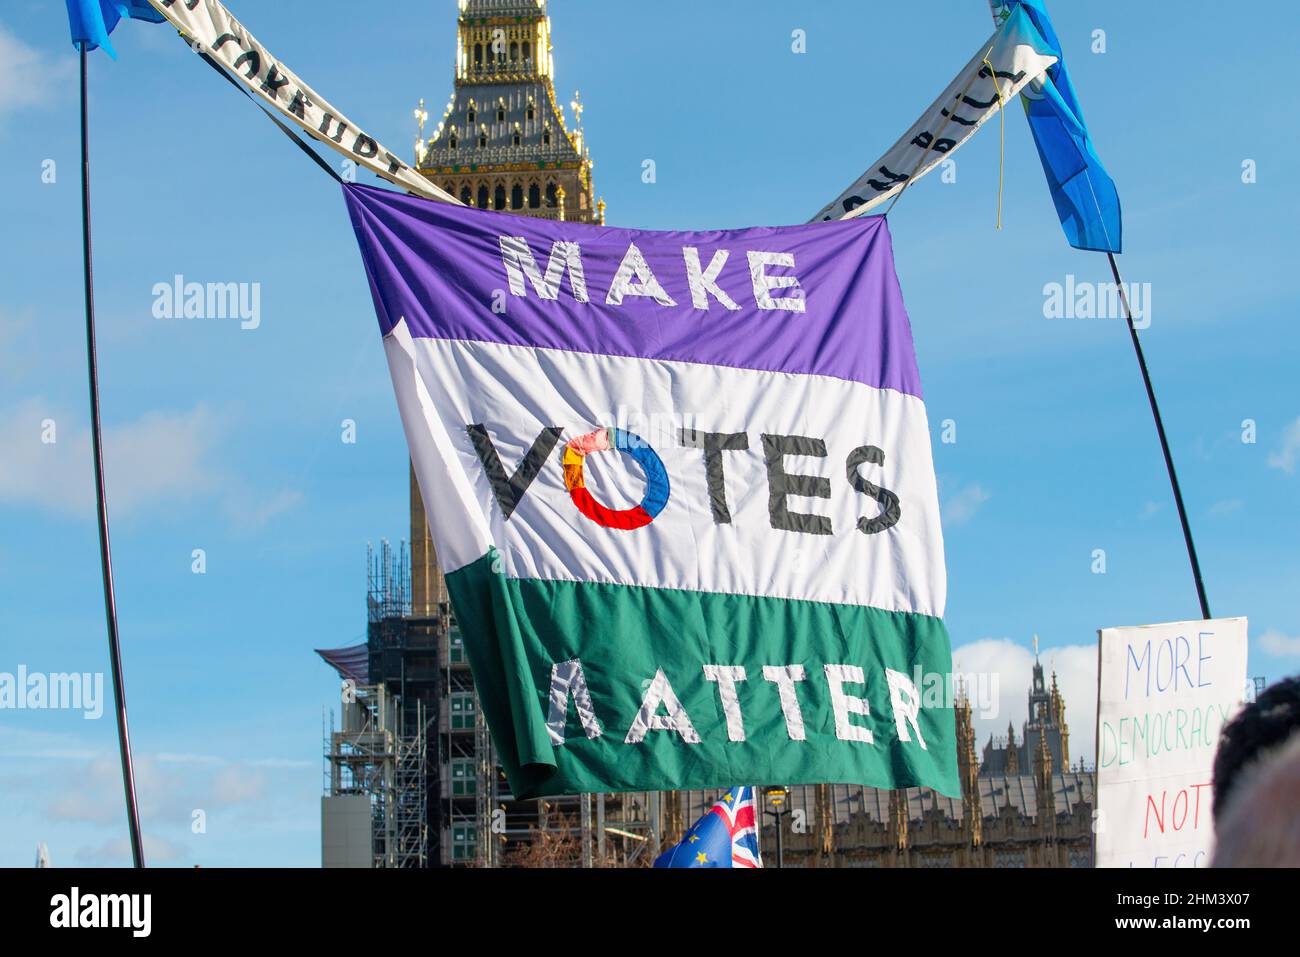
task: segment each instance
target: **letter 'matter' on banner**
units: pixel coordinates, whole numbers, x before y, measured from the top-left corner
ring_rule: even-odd
[[[548,734],[555,745],[564,745],[568,702],[572,698],[584,733],[590,740],[598,737],[603,733],[596,718],[580,660],[556,662],[552,667],[547,722]]]

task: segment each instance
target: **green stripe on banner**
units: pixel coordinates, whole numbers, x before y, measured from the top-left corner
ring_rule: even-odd
[[[515,796],[523,797],[599,791],[726,788],[741,780],[769,783],[853,783],[884,788],[926,786],[959,797],[947,633],[940,618],[850,605],[611,584],[505,578],[496,551],[446,576],[482,707]],[[654,710],[661,717],[639,736],[637,718],[648,695],[667,698],[659,670],[685,714],[674,728],[655,729],[672,710],[666,702]],[[731,720],[724,709],[725,680],[706,680],[705,665],[743,667],[746,680],[736,680]],[[803,666],[804,678],[791,684],[798,707],[783,706],[781,682],[763,667]],[[548,731],[548,718],[564,742],[557,745]],[[909,702],[920,705],[911,723],[906,713]],[[564,723],[555,722],[558,701],[563,701]],[[555,673],[561,693],[551,693]]]

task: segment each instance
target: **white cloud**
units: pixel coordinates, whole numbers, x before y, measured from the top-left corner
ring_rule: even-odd
[[[242,756],[238,759],[200,753],[136,753],[134,763],[146,855],[150,863],[192,863],[201,858],[224,857],[240,864],[263,861],[267,849],[248,833],[251,826],[283,834],[312,825],[304,822],[303,808],[314,799],[312,776],[304,773],[320,763],[297,758]],[[131,855],[123,834],[125,816],[119,757],[115,748],[74,735],[0,728],[0,756],[10,757],[6,744],[22,744],[50,762],[0,761],[0,793],[6,798],[5,815],[0,816],[0,846],[5,849],[5,863],[30,865],[28,833],[48,842],[55,865],[127,866]],[[192,831],[195,811],[203,812],[209,831],[199,835]]]
[[[77,848],[73,855],[75,863],[87,866],[108,867],[128,867],[132,859],[129,841],[125,838],[119,838],[94,846]],[[173,843],[149,834],[143,834],[143,840],[145,861],[150,865],[175,863],[183,858],[185,852]],[[51,861],[57,865],[58,861]]]
[[[24,340],[28,339],[34,325],[29,316],[15,314],[12,310],[0,310],[0,371],[10,383],[27,371],[27,344]]]
[[[218,499],[236,531],[254,532],[303,501],[301,493],[291,489],[263,495],[219,465],[219,444],[228,427],[209,407],[202,403],[185,412],[149,412],[132,421],[104,427],[105,474],[112,518],[165,504]],[[0,473],[0,505],[33,506],[85,519],[94,514],[93,471],[89,429],[84,416],[58,409],[40,398],[31,398],[0,412],[0,447],[6,459]]]
[[[72,57],[51,59],[27,45],[0,24],[0,116],[15,110],[46,105],[52,102],[56,91],[73,78],[75,71]]]
[[[1028,694],[1032,680],[1033,652],[1030,646],[1005,639],[988,638],[958,646],[953,652],[954,670],[974,679],[972,710],[977,739],[977,752],[981,752],[990,735],[1004,736],[1010,721],[1019,739],[1028,716]],[[1097,653],[1095,643],[1041,648],[1040,655],[1048,687],[1053,669],[1066,704],[1066,718],[1070,731],[1070,759],[1073,764],[1080,759],[1091,762],[1095,754],[1095,727],[1097,692]],[[990,700],[979,700],[981,687]]]
[[[136,754],[133,763],[141,819],[163,829],[188,828],[194,810],[200,809],[209,815],[225,814],[263,802],[271,791],[270,774],[283,776],[300,773],[296,766],[278,765],[276,759],[232,761],[214,756]],[[89,760],[68,762],[59,773],[45,775],[41,783],[44,810],[50,821],[106,827],[117,826],[124,813],[120,761],[116,752],[101,751]]]
[[[159,752],[155,758],[162,764],[199,765],[219,766],[224,764],[224,759],[214,755],[183,753]]]
[[[1259,644],[1265,652],[1278,657],[1300,657],[1300,636],[1290,636],[1276,629],[1267,629],[1258,639]]]
[[[32,729],[0,726],[0,759],[13,762],[39,760],[91,760],[100,753],[77,735],[64,732],[46,732]]]
[[[1300,418],[1298,418],[1283,429],[1282,442],[1278,449],[1270,454],[1267,461],[1269,466],[1283,471],[1289,474],[1294,474],[1300,457]]]
[[[266,795],[268,782],[265,773],[240,766],[231,765],[221,769],[213,777],[208,788],[212,797],[218,805],[224,806],[259,801]]]
[[[1224,516],[1233,514],[1240,511],[1244,506],[1243,500],[1239,499],[1229,499],[1216,502],[1209,507],[1209,514],[1215,516]]]
[[[141,506],[172,500],[188,500],[215,487],[215,473],[206,461],[218,432],[214,417],[204,405],[182,413],[151,412],[134,421],[104,428],[104,451],[106,480],[113,515],[124,515]],[[87,516],[93,514],[93,470],[89,427],[82,416],[69,413],[35,397],[0,415],[0,446],[8,458],[0,475],[0,504],[33,505],[70,515]]]
[[[120,822],[124,813],[120,760],[116,754],[102,752],[90,762],[78,762],[62,771],[62,783],[48,801],[45,812],[55,821],[110,825]],[[171,772],[162,770],[157,761],[150,756],[137,754],[133,760],[137,797],[142,818],[178,818],[194,806],[181,798],[182,778]]]
[[[991,498],[991,494],[978,484],[970,484],[959,489],[944,499],[941,509],[941,517],[945,527],[955,527],[970,521],[984,504]]]
[[[303,502],[304,498],[300,491],[287,489],[273,494],[263,501],[250,501],[241,496],[238,502],[234,500],[227,502],[227,511],[237,531],[249,533],[261,530],[275,517],[295,508]]]

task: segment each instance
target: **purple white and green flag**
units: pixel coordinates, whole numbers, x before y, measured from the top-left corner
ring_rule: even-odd
[[[485,716],[516,796],[595,791],[729,787],[736,779],[791,783],[849,782],[888,788],[924,785],[957,795],[950,647],[944,623],[945,567],[926,412],[886,222],[875,216],[801,226],[694,232],[657,232],[567,223],[442,204],[356,184],[344,190],[372,290],[405,433]]]

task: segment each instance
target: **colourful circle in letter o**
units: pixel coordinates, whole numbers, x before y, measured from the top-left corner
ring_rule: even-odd
[[[599,429],[569,441],[564,449],[563,464],[565,483],[575,505],[583,515],[603,527],[629,530],[650,524],[666,505],[670,494],[668,475],[658,454],[640,437],[614,427]],[[584,462],[586,454],[616,449],[636,461],[643,471],[646,482],[646,491],[639,505],[627,509],[613,510],[597,502],[585,485]]]

